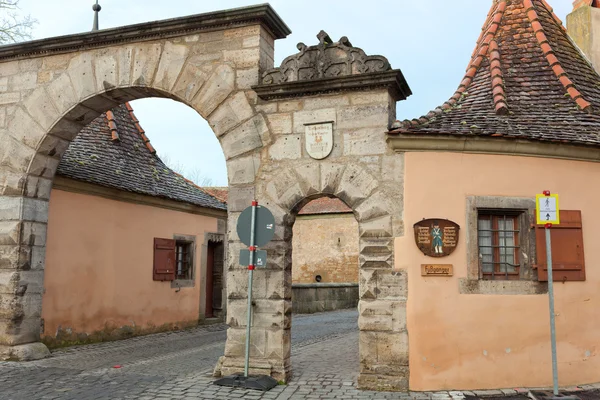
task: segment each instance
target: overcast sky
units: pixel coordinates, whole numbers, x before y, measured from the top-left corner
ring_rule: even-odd
[[[286,57],[297,52],[296,44],[301,41],[308,45],[317,44],[316,34],[323,28],[336,42],[342,36],[347,36],[353,45],[361,48],[371,55],[376,54],[386,56],[393,67],[401,69],[413,92],[412,96],[397,105],[397,119],[419,117],[446,101],[455,91],[463,76],[492,0],[373,0],[369,1],[343,0],[271,0],[270,3],[291,29],[293,34],[275,44],[275,63],[276,67]],[[183,165],[190,171],[201,169],[203,175],[212,178],[214,185],[227,185],[224,156],[208,124],[192,109],[180,103],[163,99],[144,99],[131,102],[136,114],[158,152]],[[246,0],[101,0],[100,29],[231,8],[260,4]],[[33,34],[36,39],[91,30],[93,18],[92,0],[21,0],[21,8],[39,21]],[[566,16],[572,9],[572,0],[548,0],[558,16],[566,23]]]

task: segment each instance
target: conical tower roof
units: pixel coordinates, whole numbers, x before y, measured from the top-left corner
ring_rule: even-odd
[[[582,145],[600,146],[600,78],[589,62],[569,38],[563,25],[545,0],[494,0],[464,77],[456,92],[446,103],[422,117],[395,124],[389,134],[431,134],[503,137],[555,142],[565,142]]]

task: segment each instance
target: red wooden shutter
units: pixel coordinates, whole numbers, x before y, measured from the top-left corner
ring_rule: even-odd
[[[175,249],[176,245],[175,240],[170,239],[154,238],[154,257],[153,280],[158,281],[173,281],[175,278]]]
[[[585,281],[585,267],[581,211],[560,210],[560,225],[554,225],[551,229],[551,239],[553,270],[553,280],[556,282],[573,281]],[[546,250],[545,230],[543,225],[538,225],[536,231],[536,239],[538,278],[539,281],[548,281]]]

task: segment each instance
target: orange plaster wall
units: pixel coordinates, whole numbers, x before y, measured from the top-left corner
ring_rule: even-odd
[[[546,189],[559,194],[561,209],[582,210],[587,281],[555,284],[559,385],[569,385],[600,382],[600,256],[599,235],[600,163],[593,163],[537,158],[446,153],[407,153],[405,167],[405,214],[406,234],[395,242],[396,268],[408,270],[409,293],[407,308],[410,366],[410,390],[471,389],[552,386],[548,295],[489,295],[459,294],[458,280],[467,276],[466,221],[466,197],[472,195],[532,197]],[[411,226],[422,218],[436,218],[452,219],[462,227],[456,251],[448,257],[436,260],[425,256],[416,248]],[[454,277],[421,277],[420,264],[433,263],[454,264]]]
[[[78,333],[92,333],[103,329],[107,325],[115,327],[126,325],[144,328],[178,322],[194,322],[198,320],[200,303],[200,278],[201,252],[205,232],[217,232],[217,222],[215,218],[107,199],[95,196],[52,190],[49,208],[49,216],[42,310],[46,336],[55,337],[58,327],[69,328]],[[195,285],[176,292],[169,282],[156,282],[152,280],[153,262],[153,241],[154,237],[171,238],[176,234],[196,236]]]

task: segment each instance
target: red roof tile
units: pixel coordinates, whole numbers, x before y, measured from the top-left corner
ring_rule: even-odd
[[[347,205],[337,198],[331,198],[323,197],[311,201],[304,206],[297,215],[331,214],[352,213],[352,210]],[[218,200],[227,203],[228,195],[228,187],[202,187],[201,189]]]
[[[221,201],[225,203],[227,203],[228,197],[228,187],[202,187],[202,191],[203,190],[210,195]]]
[[[305,205],[298,213],[298,215],[330,214],[352,213],[352,210],[344,203],[340,199],[334,198],[323,197],[313,200]]]
[[[548,141],[600,146],[600,77],[569,38],[561,22],[545,0],[494,0],[463,79],[454,95],[444,104],[423,117],[401,123],[399,127],[392,130],[389,134],[430,134],[487,136]]]
[[[149,140],[135,115],[133,110],[129,102],[125,103],[125,105],[129,113],[131,118],[135,125],[135,126],[139,133],[145,145],[152,154],[156,154],[156,150],[154,148],[150,143],[150,140]]]

